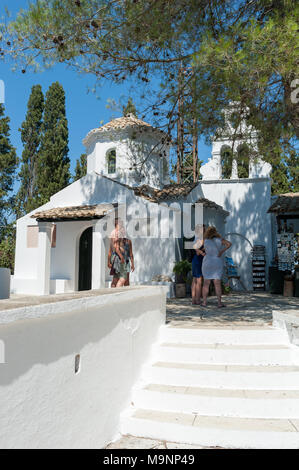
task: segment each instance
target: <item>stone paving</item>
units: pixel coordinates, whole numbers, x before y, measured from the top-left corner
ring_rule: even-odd
[[[127,435],[120,438],[120,439],[110,444],[105,448],[110,450],[117,449],[144,449],[148,450],[153,449],[151,450],[165,449],[163,450],[172,449],[208,449],[205,447],[197,446],[189,444],[186,444],[171,442],[157,440],[142,438]]]
[[[208,297],[207,303],[207,307],[192,305],[190,297],[179,299],[168,299],[167,304],[167,318],[166,322],[173,327],[188,328],[218,328],[227,327],[232,328],[236,327],[239,328],[252,326],[257,327],[272,324],[272,310],[286,310],[290,311],[299,312],[299,298],[295,297],[286,297],[278,295],[273,295],[266,292],[243,292],[241,293],[232,293],[222,297],[225,308],[217,308],[217,300],[215,296]]]

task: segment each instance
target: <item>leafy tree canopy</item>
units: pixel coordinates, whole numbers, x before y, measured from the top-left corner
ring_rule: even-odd
[[[170,133],[178,118],[177,101],[179,95],[187,98],[192,94],[192,113],[196,112],[199,134],[208,137],[223,131],[224,123],[223,111],[233,102],[239,104],[236,113],[250,125],[259,131],[259,153],[269,161],[273,161],[273,153],[292,155],[299,135],[299,94],[296,90],[299,64],[298,57],[299,41],[298,28],[299,4],[294,0],[225,1],[219,0],[36,0],[13,21],[2,27],[3,39],[2,53],[11,55],[25,72],[28,67],[64,62],[80,72],[94,74],[99,82],[105,79],[119,84],[130,78],[135,78],[146,87],[151,88],[152,77],[159,78],[161,86],[155,96],[151,92],[151,112],[158,125],[166,127]],[[187,113],[190,106],[179,112]]]

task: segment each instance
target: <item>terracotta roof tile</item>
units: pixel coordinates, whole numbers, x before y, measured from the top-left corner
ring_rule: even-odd
[[[103,175],[100,175],[103,177],[114,182],[123,186],[133,191],[135,195],[143,198],[155,203],[160,203],[166,201],[174,200],[186,197],[198,184],[198,182],[187,183],[183,184],[172,184],[166,185],[161,189],[154,188],[148,185],[142,185],[138,187],[133,187]],[[208,207],[223,211],[228,215],[230,213],[224,210],[221,206],[212,201],[205,198],[201,198],[196,201],[198,203],[202,203],[204,207]]]
[[[114,119],[113,120],[98,128],[91,130],[83,140],[83,144],[87,144],[90,138],[95,134],[108,132],[116,130],[119,130],[131,128],[136,128],[140,132],[153,132],[160,135],[162,138],[168,136],[165,132],[159,129],[154,127],[148,123],[139,119],[135,116],[133,114],[129,114],[129,115]]]
[[[182,198],[188,195],[197,184],[198,183],[187,183],[185,184],[172,184],[166,185],[161,189],[153,188],[147,185],[143,185],[139,187],[133,188],[135,194],[149,200],[153,202],[160,202]]]
[[[96,204],[98,205],[85,205],[79,206],[61,207],[48,209],[43,211],[36,212],[30,217],[39,220],[49,221],[60,220],[86,219],[92,219],[101,218],[111,210],[111,204]],[[115,208],[118,204],[112,204]]]
[[[223,209],[224,208],[213,201],[211,201],[205,198],[201,198],[197,200],[196,203],[200,203],[203,204],[204,207],[211,208],[223,211],[224,212],[227,214],[229,214],[229,212]]]
[[[280,194],[275,201],[270,207],[267,212],[278,213],[276,214],[283,213],[299,213],[299,192],[295,192],[297,193],[292,193]]]

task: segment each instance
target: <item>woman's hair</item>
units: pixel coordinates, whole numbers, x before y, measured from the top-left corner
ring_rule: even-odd
[[[217,230],[215,226],[208,226],[204,234],[204,238],[207,239],[217,238],[221,238],[221,236],[217,231]]]

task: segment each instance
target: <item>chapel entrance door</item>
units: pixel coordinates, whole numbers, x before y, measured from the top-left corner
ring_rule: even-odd
[[[79,247],[79,282],[78,289],[79,291],[86,290],[90,290],[92,286],[92,237],[93,231],[92,227],[88,227],[82,234],[80,238]]]

